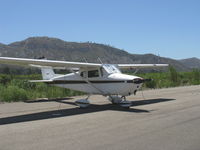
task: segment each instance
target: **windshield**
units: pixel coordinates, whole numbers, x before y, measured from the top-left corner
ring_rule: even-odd
[[[121,73],[119,69],[114,65],[108,64],[104,64],[103,67],[106,71],[106,72],[110,74],[113,73]]]

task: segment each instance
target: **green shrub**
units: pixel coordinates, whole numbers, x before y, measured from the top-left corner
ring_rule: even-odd
[[[169,67],[169,71],[171,83],[172,86],[175,86],[179,85],[179,75],[175,68],[171,66]]]
[[[36,84],[34,83],[32,83],[26,80],[18,79],[13,79],[10,83],[10,85],[16,86],[20,88],[22,88],[26,90],[28,90],[32,89],[32,90],[36,88]]]
[[[30,99],[43,98],[59,98],[84,94],[83,92],[75,91],[68,89],[52,86],[50,86],[44,83],[31,83],[27,81],[30,80],[39,80],[41,79],[41,75],[36,74],[28,75],[5,75],[0,74],[0,100],[9,102],[12,101],[17,101]],[[136,76],[140,76],[146,79],[153,79],[153,81],[147,82],[144,85],[145,87],[150,88],[158,88],[173,87],[183,85],[194,85],[200,84],[200,70],[194,70],[190,72],[177,72],[174,67],[170,67],[168,72],[152,73],[141,73]]]
[[[1,86],[0,97],[1,101],[11,102],[12,101],[16,101],[27,100],[26,90],[25,92],[25,90],[20,88],[16,86],[9,86],[6,88],[2,88]]]
[[[156,86],[156,81],[154,80],[151,81],[147,82],[146,81],[145,86],[148,88],[154,88],[155,90]]]
[[[195,68],[192,72],[192,77],[193,79],[192,84],[196,85],[200,84],[200,71],[196,69]]]
[[[11,77],[12,76],[6,75],[0,75],[0,84],[6,85],[8,83],[12,80]]]

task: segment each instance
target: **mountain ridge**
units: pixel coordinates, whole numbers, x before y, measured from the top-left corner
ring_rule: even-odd
[[[0,56],[8,57],[31,58],[38,58],[44,55],[48,59],[62,60],[71,61],[78,61],[82,62],[86,60],[89,62],[99,63],[98,58],[100,58],[103,63],[137,63],[167,63],[175,67],[179,71],[188,71],[193,68],[190,67],[181,60],[177,60],[169,58],[164,57],[160,57],[152,54],[132,54],[120,49],[107,45],[89,42],[85,42],[81,43],[77,42],[68,42],[57,38],[43,37],[31,37],[24,40],[15,42],[8,44],[4,44],[0,43]],[[200,69],[200,62],[199,67]]]
[[[190,58],[178,60],[186,66],[190,68],[192,68],[199,69],[200,67],[200,59],[195,57]]]

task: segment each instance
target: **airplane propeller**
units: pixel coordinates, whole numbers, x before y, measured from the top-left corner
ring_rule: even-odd
[[[153,80],[154,79],[145,79],[141,78],[137,78],[133,80],[133,83],[138,84],[144,83],[145,82],[149,82]]]

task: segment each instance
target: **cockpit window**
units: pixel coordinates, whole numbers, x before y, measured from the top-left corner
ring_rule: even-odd
[[[121,73],[119,69],[114,65],[108,64],[104,64],[103,67],[106,71],[107,72],[110,74],[113,73]]]
[[[83,77],[83,72],[82,73],[81,71],[80,76]]]
[[[97,77],[99,77],[99,71],[97,70],[90,70],[92,71],[88,71],[88,78]]]

